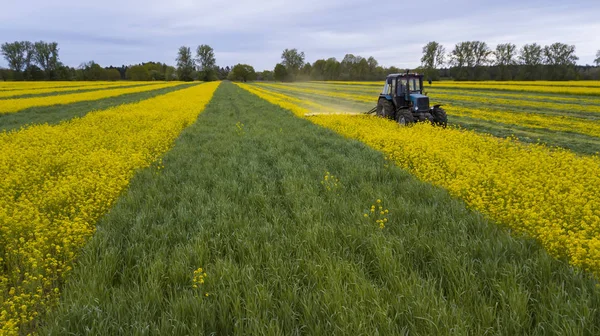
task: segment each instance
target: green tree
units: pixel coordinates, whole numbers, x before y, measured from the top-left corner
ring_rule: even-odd
[[[446,53],[445,49],[440,43],[433,41],[426,44],[422,49],[423,55],[421,59],[421,64],[424,71],[425,76],[429,79],[434,80],[439,80],[439,72],[437,69],[444,64],[445,53]]]
[[[495,57],[495,64],[498,68],[499,73],[497,79],[502,80],[512,80],[512,69],[516,63],[516,45],[511,43],[507,43],[503,44],[498,44],[494,53]]]
[[[283,64],[279,63],[275,66],[274,71],[274,79],[277,81],[286,81],[288,78],[288,74],[287,69]]]
[[[264,71],[257,74],[257,80],[268,81],[273,81],[274,79],[273,71],[268,70],[264,70]]]
[[[25,68],[24,75],[25,79],[31,79],[35,76],[36,78],[39,77],[39,72],[38,74],[39,67],[33,67],[34,63],[35,49],[34,44],[28,41],[23,41],[25,48]]]
[[[126,72],[126,79],[134,81],[147,81],[151,80],[150,72],[148,70],[144,65],[136,65],[129,67]]]
[[[9,69],[0,68],[0,80],[4,81],[11,80],[13,79],[13,75],[12,77],[14,71]]]
[[[166,66],[164,75],[166,81],[171,81],[177,79],[177,70],[175,67],[171,66]]]
[[[463,80],[467,79],[476,80],[485,79],[484,66],[490,64],[490,58],[492,52],[486,43],[481,41],[467,41],[456,44],[455,47],[451,53],[450,64],[455,67],[454,76],[456,80]]]
[[[359,80],[367,80],[369,73],[369,67],[367,59],[360,57],[359,61],[356,65],[356,79]]]
[[[491,64],[491,59],[489,58],[493,55],[493,51],[489,47],[486,42],[478,41],[472,41],[471,43],[474,60],[474,66],[472,79],[477,80],[488,79],[485,75],[490,76],[484,70],[484,66]]]
[[[372,56],[371,56],[367,59],[368,67],[368,80],[377,80],[378,78],[377,69],[379,65],[377,60]]]
[[[193,81],[194,67],[194,62],[190,48],[185,46],[181,46],[178,51],[177,60],[176,58],[177,64],[177,73],[179,80],[184,81]]]
[[[208,45],[199,45],[196,51],[196,61],[198,65],[199,79],[203,81],[212,81],[217,79],[216,71],[215,67],[216,65],[216,61],[213,48]]]
[[[341,64],[337,59],[332,57],[332,58],[327,59],[325,63],[324,76],[325,74],[325,80],[336,80],[340,79],[341,68]]]
[[[68,81],[74,80],[77,78],[76,74],[77,70],[71,67],[66,66],[60,62],[57,66],[56,75],[57,73],[57,80],[61,80]]]
[[[236,80],[244,82],[251,81],[256,79],[257,75],[253,67],[249,65],[245,64],[236,64],[231,71],[231,79]]]
[[[102,80],[107,80],[106,70],[92,60],[86,63],[82,63],[79,67],[79,74],[77,78],[79,80],[95,81]]]
[[[146,70],[148,74],[147,78],[149,78],[145,80],[151,80],[162,81],[166,80],[166,73],[168,66],[165,64],[158,62],[145,62],[147,63],[142,63],[142,65]],[[140,73],[141,76],[144,77],[144,75]]]
[[[518,58],[518,61],[520,65],[520,71],[519,78],[525,80],[536,80],[541,79],[542,74],[543,56],[543,48],[535,42],[531,44],[525,44],[520,50]]]
[[[574,79],[576,75],[574,70],[576,62],[579,58],[575,55],[575,46],[557,42],[549,46],[544,46],[544,60],[549,72],[547,77],[551,80],[559,80]]]
[[[464,80],[468,79],[469,75],[469,68],[474,66],[474,60],[472,48],[472,43],[469,41],[465,41],[456,44],[450,55],[450,63],[454,68],[454,73],[453,75],[456,80]]]
[[[325,68],[326,60],[322,59],[319,59],[313,63],[311,70],[311,74],[310,75],[312,80],[324,80],[325,78],[324,71],[325,73]]]
[[[304,66],[305,56],[304,52],[300,52],[296,49],[285,49],[282,53],[281,57],[282,61],[281,64],[286,67],[287,72],[291,79],[295,80],[301,68]]]
[[[31,64],[26,68],[25,72],[26,78],[27,80],[40,81],[41,81],[46,79],[46,75],[44,71],[38,66],[35,64]]]
[[[596,60],[595,58],[594,62],[596,66],[600,66],[600,50],[598,50],[596,54]]]
[[[352,54],[346,54],[342,60],[340,64],[341,74],[340,72],[341,78],[339,79],[346,80],[353,80],[357,79],[356,76],[356,68],[355,70],[356,65],[359,61],[358,57]]]
[[[0,48],[1,52],[3,56],[7,62],[10,69],[14,71],[17,77],[23,76],[21,74],[24,69],[26,65],[26,59],[27,47],[24,42],[16,41],[11,43],[4,43]]]
[[[306,76],[306,77],[310,76],[312,69],[312,65],[308,62],[304,64],[301,71],[302,75]]]
[[[33,57],[35,61],[39,66],[46,74],[46,79],[54,79],[56,76],[55,72],[59,63],[58,53],[59,51],[58,44],[55,42],[48,43],[43,41],[33,43],[33,47],[35,51]]]
[[[225,67],[219,67],[217,73],[218,79],[222,80],[227,79],[231,71],[231,67],[227,66]]]
[[[121,79],[121,75],[119,71],[115,68],[110,68],[112,69],[106,69],[106,79],[110,81],[116,81]]]

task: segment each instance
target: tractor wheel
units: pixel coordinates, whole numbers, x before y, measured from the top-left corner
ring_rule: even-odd
[[[433,121],[435,125],[442,126],[444,129],[447,125],[447,115],[444,109],[437,107],[439,108],[434,108],[432,112],[433,117]]]
[[[398,113],[397,122],[402,126],[407,126],[413,123],[414,122],[414,118],[410,110],[400,110],[402,111],[398,111]]]
[[[389,101],[385,99],[380,99],[377,106],[377,115],[381,117],[388,118],[393,118],[394,112],[394,108],[393,104]]]

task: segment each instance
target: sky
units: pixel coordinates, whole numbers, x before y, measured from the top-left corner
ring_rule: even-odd
[[[423,46],[430,41],[437,41],[450,51],[457,42],[473,40],[486,41],[493,49],[497,43],[513,42],[518,46],[534,42],[544,45],[559,42],[575,45],[579,64],[592,64],[600,44],[600,0],[539,1],[523,0],[487,1],[442,0],[419,1],[317,0],[209,0],[109,0],[97,1],[75,0],[0,0],[0,43],[20,40],[58,42],[61,61],[71,67],[92,60],[104,66],[116,66],[156,61],[174,65],[178,47],[185,45],[194,49],[201,44],[207,44],[214,48],[218,66],[246,63],[254,66],[257,71],[273,68],[281,59],[282,50],[295,48],[306,53],[306,61],[313,62],[317,59],[335,57],[340,60],[348,53],[365,57],[374,56],[381,65],[412,69],[419,65]],[[2,58],[0,66],[6,67],[8,63]]]

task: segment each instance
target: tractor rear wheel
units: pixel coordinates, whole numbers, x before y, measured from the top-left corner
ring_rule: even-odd
[[[385,99],[381,99],[378,101],[377,110],[377,115],[381,117],[388,118],[393,118],[394,116],[394,108],[393,103]]]
[[[439,107],[438,108],[434,108],[432,112],[433,117],[433,121],[435,125],[441,126],[445,128],[447,125],[447,115],[444,109]]]
[[[406,126],[414,122],[414,118],[412,113],[408,110],[400,110],[396,119],[398,123],[402,126]]]

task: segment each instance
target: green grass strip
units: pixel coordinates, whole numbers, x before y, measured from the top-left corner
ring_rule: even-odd
[[[180,85],[149,91],[128,94],[91,101],[84,101],[63,105],[34,107],[23,110],[18,113],[0,114],[0,131],[8,131],[18,129],[29,125],[46,123],[51,124],[56,124],[77,117],[81,117],[94,110],[102,110],[111,107],[123,104],[131,103],[147,99],[170,92],[182,89],[189,87],[189,85]]]
[[[40,334],[273,335],[390,335],[405,334],[434,335],[501,334],[510,335],[597,334],[600,330],[600,294],[593,279],[548,256],[536,242],[514,237],[470,210],[442,190],[423,183],[384,160],[382,154],[297,117],[228,83],[223,83],[197,122],[185,130],[163,161],[165,166],[140,171],[114,209],[98,224],[98,229],[67,282],[58,310],[46,320]],[[362,216],[378,198],[389,212],[386,227],[382,231],[375,222]],[[194,271],[201,267],[206,274],[205,282],[194,287]],[[339,180],[337,187],[324,177],[327,170]]]

